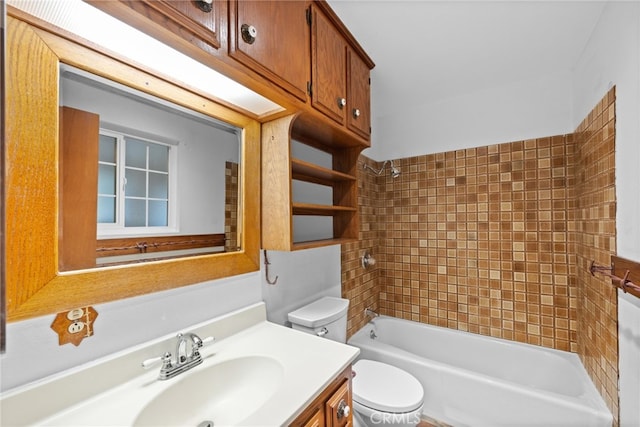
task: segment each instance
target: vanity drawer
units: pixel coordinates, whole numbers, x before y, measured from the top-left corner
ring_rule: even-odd
[[[343,427],[352,425],[352,416],[351,412],[352,404],[351,381],[351,366],[349,366],[326,388],[319,395],[291,424],[292,427]]]

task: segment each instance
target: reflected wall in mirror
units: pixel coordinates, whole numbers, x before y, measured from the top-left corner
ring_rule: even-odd
[[[240,112],[217,103],[211,98],[163,78],[161,72],[132,66],[67,33],[63,37],[53,28],[44,29],[25,22],[29,18],[10,10],[7,24],[6,105],[8,115],[5,150],[6,270],[7,317],[13,321],[163,290],[259,270],[260,212],[260,143],[260,123]],[[228,154],[221,160],[240,165],[236,180],[239,184],[236,196],[238,201],[233,208],[220,199],[221,209],[236,210],[238,233],[234,244],[238,250],[115,266],[105,266],[80,270],[60,271],[61,241],[65,246],[67,230],[58,223],[69,197],[63,182],[65,165],[64,146],[58,143],[66,125],[61,123],[59,83],[61,64],[67,64],[91,74],[119,83],[177,106],[214,119],[238,130],[239,148],[238,163]],[[89,223],[95,230],[97,226],[97,193],[93,193],[95,214]],[[75,182],[84,180],[83,169],[74,169]],[[150,133],[162,137],[164,132],[144,131]],[[98,234],[94,231],[94,246]],[[97,188],[95,180],[90,186]],[[64,192],[57,191],[64,185]],[[227,169],[223,163],[221,172]]]
[[[213,253],[240,249],[237,242],[238,226],[238,181],[241,129],[205,115],[64,64],[60,71],[60,138],[61,206],[60,270],[65,271],[207,253]]]

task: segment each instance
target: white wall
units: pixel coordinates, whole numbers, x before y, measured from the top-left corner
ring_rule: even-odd
[[[262,300],[266,303],[268,320],[285,325],[287,313],[322,296],[341,296],[341,270],[340,245],[293,252],[268,252],[271,279],[280,276],[276,285],[267,285],[263,261],[261,271],[181,288],[93,306],[98,313],[94,326],[94,335],[83,340],[78,347],[71,344],[59,345],[57,335],[50,327],[56,314],[7,324],[7,352],[0,357],[0,390],[4,391],[80,365],[129,347],[168,334],[184,330],[192,325]]]
[[[264,271],[264,254],[261,259],[263,267],[262,282],[262,295],[267,307],[267,319],[275,323],[288,325],[287,314],[296,309],[323,296],[341,297],[341,249],[340,244],[326,247],[290,252],[267,251],[267,257],[270,263],[269,270],[269,278],[272,282],[278,276],[277,284],[273,285],[268,285]]]
[[[616,145],[617,253],[621,257],[640,262],[640,175],[638,167],[640,163],[640,2],[613,2],[609,1],[589,42],[575,67],[573,95],[574,127],[578,124],[609,89],[612,85],[616,85]],[[640,426],[640,327],[640,299],[619,292],[618,302],[620,373],[620,423],[622,427]]]
[[[394,114],[373,118],[372,129],[372,148],[365,150],[364,155],[379,161],[495,144],[574,132],[571,116],[571,74],[567,72],[547,75],[534,79],[482,90],[434,103],[427,101],[421,106],[404,109]],[[373,105],[384,102],[374,98]],[[376,80],[372,77],[374,86]]]
[[[176,143],[178,147],[177,167],[178,171],[177,193],[179,209],[177,215],[179,234],[194,234],[223,233],[225,225],[225,161],[232,161],[238,164],[240,155],[239,137],[233,133],[222,130],[202,120],[191,119],[184,115],[171,112],[120,94],[98,88],[74,79],[61,79],[61,101],[63,105],[99,114],[101,121],[124,128],[134,130],[150,137],[157,137],[160,142]]]
[[[78,347],[71,344],[59,345],[57,335],[50,327],[55,314],[7,324],[7,335],[6,352],[0,358],[1,379],[0,390],[5,390],[40,379],[64,370],[72,368],[95,359],[167,334],[180,331],[192,325],[251,304],[261,301],[260,274],[256,272],[153,294],[93,306],[98,314],[93,326],[94,335],[83,340]]]

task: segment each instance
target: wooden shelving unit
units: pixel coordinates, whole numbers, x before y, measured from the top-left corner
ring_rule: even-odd
[[[359,153],[365,147],[336,143],[334,139],[328,143],[321,138],[311,139],[306,126],[306,121],[300,120],[298,115],[291,115],[262,124],[262,245],[263,249],[289,251],[345,243],[357,239],[359,230],[357,200],[356,163]],[[322,238],[315,240],[300,240],[297,236],[301,230],[295,230],[294,219],[301,216],[312,217],[333,217],[331,238]],[[299,181],[331,188],[333,204],[295,201],[293,195],[293,181]],[[293,140],[330,154],[332,159],[332,168],[324,167],[304,159],[293,157],[291,147]]]

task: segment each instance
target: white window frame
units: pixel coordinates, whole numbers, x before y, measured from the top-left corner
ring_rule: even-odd
[[[164,142],[148,137],[101,127],[98,134],[115,138],[117,142],[116,154],[117,158],[116,165],[116,223],[97,223],[97,238],[110,238],[143,236],[154,235],[154,236],[175,234],[179,232],[178,221],[178,206],[177,193],[178,175],[177,171],[178,157],[178,145]],[[169,185],[168,192],[168,226],[125,227],[124,223],[125,217],[125,188],[126,184],[125,173],[125,137],[154,144],[165,146],[169,148],[168,165]]]

